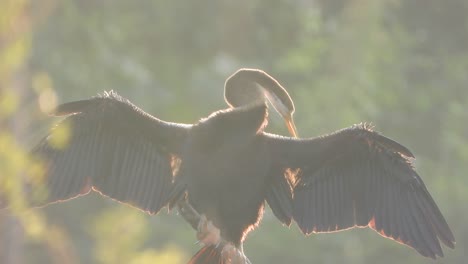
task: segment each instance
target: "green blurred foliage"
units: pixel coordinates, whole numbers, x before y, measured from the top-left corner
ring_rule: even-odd
[[[59,102],[86,98],[106,90],[114,89],[160,119],[190,123],[224,106],[222,88],[225,78],[239,67],[259,67],[274,75],[289,91],[296,104],[296,122],[301,136],[315,136],[363,121],[373,122],[379,131],[409,147],[417,155],[416,166],[453,230],[457,241],[457,250],[447,250],[445,259],[432,261],[419,256],[415,251],[380,237],[372,230],[357,230],[303,237],[295,226],[284,228],[268,210],[260,227],[249,236],[245,246],[246,253],[254,263],[466,263],[468,200],[468,16],[468,2],[463,0],[402,0],[352,1],[335,0],[297,1],[272,0],[210,1],[133,1],[50,0],[46,1],[5,1],[0,4],[0,119],[2,128],[0,140],[1,187],[29,168],[26,152],[54,121],[42,114]],[[28,232],[20,247],[25,263],[183,263],[198,249],[193,230],[177,215],[163,212],[156,216],[148,216],[137,210],[95,195],[31,211],[30,215],[16,214],[25,229],[44,234],[42,239],[35,239]],[[286,130],[273,113],[268,131],[285,134]],[[10,124],[27,118],[20,133]],[[22,75],[21,90],[16,89],[18,75]],[[0,221],[0,231],[9,227],[7,221]],[[19,189],[14,196],[13,200],[22,201]]]
[[[150,233],[148,231],[149,227],[148,222],[143,213],[137,210],[129,210],[125,207],[119,206],[104,211],[93,218],[90,230],[93,238],[96,243],[94,250],[94,254],[98,263],[108,264],[119,263],[136,263],[140,264],[151,263],[183,263],[188,257],[176,246],[169,244],[159,251],[147,249],[141,252],[143,242],[147,240]]]

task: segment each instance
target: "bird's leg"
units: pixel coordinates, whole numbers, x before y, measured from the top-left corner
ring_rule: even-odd
[[[223,247],[221,254],[224,261],[223,263],[234,264],[252,264],[244,254],[242,249],[239,249],[236,247],[231,243],[226,243]]]
[[[221,242],[220,230],[216,227],[214,226],[212,222],[207,219],[205,215],[201,215],[200,218],[197,229],[197,239],[205,245],[219,245]]]
[[[231,243],[223,239],[220,234],[220,230],[213,225],[212,222],[207,219],[205,215],[201,215],[190,205],[186,199],[182,199],[177,202],[178,209],[181,215],[197,232],[197,239],[206,245],[219,245],[222,249],[221,253],[224,261],[223,263],[232,264],[252,264],[244,254],[243,250],[236,247]]]
[[[207,219],[205,215],[201,215],[190,205],[186,199],[182,199],[177,202],[179,212],[184,219],[191,224],[191,225],[197,232],[197,237],[198,241],[206,245],[219,245],[222,241],[220,234],[220,230],[214,226],[212,222]]]
[[[201,217],[199,213],[191,206],[185,198],[181,199],[177,202],[178,210],[181,216],[196,230],[198,229],[199,222]]]

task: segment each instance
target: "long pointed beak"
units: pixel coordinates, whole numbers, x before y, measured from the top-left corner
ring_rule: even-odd
[[[286,116],[284,119],[286,123],[288,130],[293,137],[297,138],[298,136],[297,130],[293,120],[292,115],[288,115],[290,116]]]

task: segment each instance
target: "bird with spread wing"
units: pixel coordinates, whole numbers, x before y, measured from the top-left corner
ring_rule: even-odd
[[[90,99],[62,104],[51,114],[65,117],[32,151],[32,155],[43,163],[45,169],[44,188],[29,186],[31,191],[47,189],[47,199],[40,201],[31,201],[33,206],[68,200],[94,191],[123,203],[129,204],[151,214],[156,214],[164,207],[179,206],[183,217],[197,216],[188,221],[197,229],[197,238],[205,245],[188,263],[223,263],[240,264],[251,263],[243,253],[243,243],[249,233],[261,220],[265,204],[268,204],[279,221],[288,226],[294,220],[304,234],[339,231],[357,227],[370,227],[381,235],[413,248],[423,256],[433,258],[443,255],[440,242],[451,248],[455,246],[455,239],[443,216],[413,166],[414,156],[406,147],[376,132],[368,124],[360,124],[315,138],[298,138],[293,119],[294,105],[287,91],[272,77],[263,71],[254,69],[240,69],[227,79],[225,86],[225,99],[230,107],[216,112],[194,124],[181,124],[165,122],[150,115],[112,91]],[[292,137],[285,137],[265,132],[268,111],[267,102],[283,117]],[[69,134],[64,145],[54,144],[61,127],[67,127]]]

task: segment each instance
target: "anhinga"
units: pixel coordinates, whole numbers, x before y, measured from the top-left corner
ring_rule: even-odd
[[[192,125],[164,122],[146,113],[113,91],[94,98],[60,105],[53,114],[68,117],[33,149],[32,154],[45,163],[45,186],[48,191],[47,199],[42,204],[65,200],[86,194],[93,190],[118,201],[132,205],[151,214],[157,213],[162,207],[173,205],[181,201],[201,215],[197,236],[205,245],[189,263],[250,263],[243,254],[242,245],[248,233],[260,222],[266,201],[279,221],[288,226],[294,219],[304,234],[339,231],[355,227],[369,227],[386,237],[410,246],[426,257],[435,258],[443,255],[439,240],[449,247],[454,248],[454,236],[423,182],[413,168],[413,154],[404,146],[372,130],[369,125],[360,124],[318,137],[303,139],[275,135],[264,132],[267,121],[267,100],[286,121],[291,135],[297,136],[292,116],[294,105],[286,90],[273,78],[261,70],[240,69],[226,80],[225,87],[225,100],[231,107],[214,113]],[[61,126],[69,126],[70,135],[64,147],[53,143]]]

